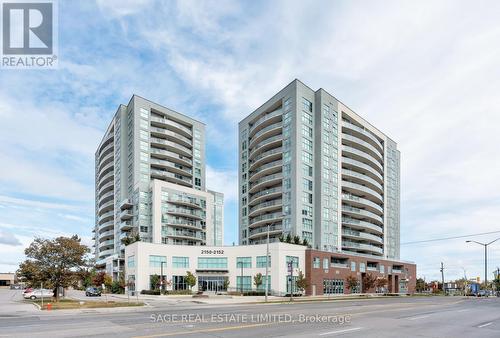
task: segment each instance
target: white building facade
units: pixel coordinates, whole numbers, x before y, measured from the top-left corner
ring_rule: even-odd
[[[258,289],[254,283],[254,278],[258,273],[262,274],[263,282],[259,289],[265,290],[266,280],[266,245],[240,246],[220,246],[200,247],[169,245],[141,242],[137,242],[125,247],[125,262],[126,280],[131,291],[151,290],[151,276],[163,274],[166,285],[166,290],[185,290],[189,289],[185,282],[185,277],[188,271],[196,276],[196,284],[192,289],[193,291],[220,292],[231,290],[237,291],[242,289],[245,291]],[[270,243],[269,248],[269,289],[272,294],[286,294],[289,290],[292,283],[295,293],[296,291],[295,282],[300,271],[305,275],[305,253],[307,248],[303,246],[284,243]],[[290,274],[288,262],[292,262],[293,273],[292,277],[293,283],[289,279]]]

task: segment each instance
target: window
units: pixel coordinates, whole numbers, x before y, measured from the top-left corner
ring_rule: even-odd
[[[256,289],[260,290],[264,290],[266,283],[268,287],[269,292],[271,289],[271,277],[269,274],[268,278],[268,280],[264,274],[262,277],[262,284]],[[266,282],[267,279],[267,283]]]
[[[303,181],[303,190],[305,190],[312,191],[313,189],[313,182],[311,180],[307,179],[304,178]]]
[[[311,219],[303,218],[302,219],[302,225],[304,230],[308,230],[312,231],[312,221]]]
[[[135,256],[128,256],[127,263],[127,267],[130,268],[134,268],[135,266]]]
[[[310,166],[306,164],[303,164],[303,176],[307,176],[312,177],[313,175],[313,168]]]
[[[292,263],[293,268],[298,268],[299,266],[299,257],[293,256],[286,256],[286,261],[287,267],[289,262],[293,262]]]
[[[304,125],[302,125],[302,135],[306,137],[312,138],[313,132],[312,128],[308,126]]]
[[[237,276],[237,290],[250,291],[252,288],[252,277],[250,276]]]
[[[323,294],[343,294],[344,292],[344,280],[338,279],[324,279],[323,284]]]
[[[384,265],[380,265],[380,273],[383,274],[386,272],[383,270],[385,270]]]
[[[236,263],[236,267],[239,268],[243,267],[244,268],[251,268],[251,257],[237,257]]]
[[[313,210],[312,206],[304,205],[302,211],[302,215],[312,217],[313,215]]]
[[[265,268],[266,266],[266,256],[257,256],[256,267],[259,268]],[[271,267],[271,256],[269,256],[268,259],[268,266]]]
[[[201,269],[227,269],[227,258],[223,258],[203,257],[199,257],[198,260],[198,268]]]
[[[304,98],[302,98],[302,109],[305,111],[312,112],[312,103],[308,100]]]
[[[186,290],[189,288],[185,280],[185,276],[172,276],[172,284],[173,290]]]
[[[149,258],[149,266],[155,268],[161,268],[162,262],[163,264],[163,266],[166,267],[166,257],[164,256],[150,255]]]
[[[359,267],[360,272],[365,272],[365,263],[361,263],[360,262]]]
[[[172,258],[172,267],[175,268],[189,268],[189,257],[181,257],[175,256],[173,257]]]
[[[149,115],[149,114],[148,110],[144,109],[145,108],[140,108],[140,113],[141,117],[147,119]]]
[[[312,116],[310,113],[306,112],[302,112],[302,122],[309,125],[312,125],[313,121]]]
[[[312,154],[305,151],[302,151],[302,161],[307,164],[312,164]]]
[[[351,271],[354,272],[356,271],[356,262],[352,261],[351,262]]]
[[[323,258],[323,268],[324,270],[328,270],[329,266],[329,259],[327,258]]]
[[[303,197],[302,199],[303,203],[307,203],[311,204],[313,203],[312,199],[312,194],[305,192],[303,192]]]
[[[313,148],[313,144],[311,140],[308,139],[303,137],[302,140],[303,149],[308,151],[311,152],[312,152]]]
[[[320,266],[320,258],[318,257],[314,257],[313,260],[313,268],[318,268],[319,270]]]

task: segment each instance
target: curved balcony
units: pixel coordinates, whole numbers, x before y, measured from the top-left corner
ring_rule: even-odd
[[[108,212],[113,212],[114,208],[114,202],[113,200],[109,200],[102,205],[98,207],[98,214],[101,218],[104,215],[110,213]]]
[[[153,116],[152,115],[150,119],[152,127],[153,126],[162,127],[170,130],[180,134],[186,137],[191,138],[192,136],[192,130],[189,128],[175,121],[159,117]]]
[[[203,227],[200,223],[196,221],[183,220],[168,218],[162,223],[169,226],[176,227],[184,228],[194,230],[202,231]]]
[[[151,136],[152,136],[160,138],[166,138],[166,139],[174,141],[186,147],[191,148],[192,148],[192,143],[191,139],[181,135],[181,134],[166,129],[155,127],[151,127],[150,130]]]
[[[276,123],[282,120],[282,111],[281,107],[271,112],[265,114],[255,121],[251,127],[249,129],[249,137],[251,138],[257,132],[270,125],[274,123]]]
[[[249,148],[253,148],[260,142],[273,136],[275,136],[282,133],[282,122],[280,121],[278,122],[270,125],[262,129],[256,133],[254,135],[251,139],[249,144]]]
[[[203,209],[202,204],[201,206],[201,201],[195,198],[193,198],[185,196],[178,196],[176,197],[169,197],[168,200],[169,203],[185,206],[187,206],[193,208]]]
[[[383,167],[374,157],[367,153],[362,151],[346,145],[342,145],[341,150],[342,148],[342,154],[347,154],[351,158],[357,159],[357,160],[361,161],[365,161],[370,162],[367,164],[371,166],[375,169],[381,174],[383,175],[384,171]]]
[[[273,211],[279,209],[281,209],[283,203],[282,199],[278,199],[274,200],[263,202],[249,208],[249,212],[248,217],[252,217],[260,213],[263,213]]]
[[[98,153],[100,158],[102,155],[106,150],[109,145],[114,145],[114,143],[109,141],[114,140],[114,133],[112,132],[110,132],[102,141],[100,147],[99,145]]]
[[[342,180],[341,183],[341,187],[345,190],[354,194],[363,196],[363,197],[373,201],[374,202],[379,204],[383,204],[384,200],[381,194],[370,188],[359,184]]]
[[[107,202],[111,200],[113,200],[114,196],[114,191],[111,191],[104,194],[99,197],[98,203],[99,209],[103,204],[103,203]]]
[[[159,147],[163,149],[177,153],[179,153],[183,156],[190,157],[192,157],[192,150],[175,142],[162,139],[161,138],[151,137],[150,141],[152,146]]]
[[[379,205],[367,199],[360,197],[348,194],[343,193],[342,196],[342,201],[350,204],[356,207],[366,208],[367,210],[371,211],[380,215],[383,215],[383,208]]]
[[[115,233],[114,234],[114,229],[110,230],[104,231],[103,232],[99,234],[99,241],[100,241],[108,240],[114,237]],[[112,223],[111,225],[113,225]],[[108,227],[109,229],[109,226]]]
[[[250,164],[249,169],[251,171],[260,166],[265,164],[282,158],[283,149],[282,147],[278,147],[261,153],[252,160]]]
[[[120,204],[120,209],[122,210],[129,209],[133,207],[133,205],[132,201],[128,198],[123,200],[122,201]]]
[[[253,229],[250,229],[248,238],[251,239],[260,238],[262,237],[267,238],[268,228],[266,225],[265,227],[261,227]],[[281,224],[277,224],[279,225],[274,225],[269,227],[269,233],[270,237],[273,236],[281,234],[282,232]]]
[[[266,214],[251,218],[249,222],[249,226],[250,228],[254,228],[260,226],[264,224],[280,221],[283,217],[283,213],[280,212],[276,213],[277,212],[270,214]]]
[[[378,244],[383,245],[384,243],[382,238],[378,236],[369,233],[348,229],[343,229],[342,232],[342,236],[346,238],[357,240],[364,240],[372,242]]]
[[[381,226],[364,221],[359,220],[348,217],[342,217],[342,225],[347,226],[361,230],[368,230],[380,235],[383,235],[383,229]]]
[[[101,189],[102,187],[110,182],[114,182],[114,171],[110,171],[104,175],[100,180],[97,180],[98,184],[98,189]]]
[[[99,197],[108,192],[114,190],[114,181],[108,181],[108,183],[104,184],[100,187],[98,191],[98,195]]]
[[[151,169],[151,176],[154,178],[162,179],[163,180],[181,185],[189,187],[192,187],[192,180],[184,177],[181,175],[172,173],[165,171]]]
[[[98,168],[98,172],[107,164],[111,162],[113,162],[114,158],[114,153],[115,152],[111,151],[99,161]]]
[[[380,216],[367,210],[348,206],[346,205],[342,205],[342,214],[347,214],[345,215],[352,216],[366,218],[370,219],[371,221],[378,222],[379,222],[381,226],[383,223],[383,218]]]
[[[100,181],[104,176],[110,172],[114,173],[114,162],[111,162],[98,171],[98,181]]]
[[[255,147],[249,149],[249,160],[251,160],[257,155],[261,153],[270,149],[272,149],[282,145],[283,136],[281,134],[274,136],[264,140],[255,145]]]
[[[114,249],[109,249],[107,250],[99,251],[99,253],[98,257],[101,259],[111,256],[113,253],[114,255]]]
[[[383,249],[377,246],[368,244],[352,242],[350,241],[342,241],[342,248],[349,249],[347,250],[353,249],[357,251],[360,251],[369,252],[373,254],[377,254],[379,255],[383,254]]]
[[[381,194],[384,192],[383,188],[382,184],[381,184],[372,178],[366,175],[352,170],[346,169],[342,169],[341,174],[343,178],[348,178],[349,180],[362,185],[365,185]]]
[[[260,191],[250,196],[249,202],[249,206],[255,205],[256,204],[264,200],[275,198],[282,195],[282,187],[274,187],[276,188],[272,188]]]
[[[191,218],[199,220],[201,220],[204,218],[204,214],[199,210],[192,210],[185,208],[172,208],[172,207],[167,209],[167,213],[173,215]]]
[[[188,176],[192,176],[192,169],[186,166],[186,167],[177,163],[172,162],[165,160],[155,159],[151,159],[150,161],[152,168],[153,166],[155,167],[165,169],[172,172],[177,173],[181,175]]]
[[[376,136],[374,135],[369,131],[361,127],[359,127],[351,123],[344,120],[342,120],[342,132],[348,134],[352,134],[356,135],[366,141],[369,142],[377,148],[382,154],[384,148],[382,144]]]
[[[183,156],[173,152],[161,149],[152,148],[150,151],[152,156],[153,157],[157,158],[170,160],[170,161],[191,167],[192,167],[192,162],[191,158]]]
[[[369,165],[355,159],[349,158],[342,156],[342,167],[346,167],[348,169],[355,169],[366,175],[371,177],[376,180],[378,180],[379,183],[383,184],[384,180],[383,181],[383,176],[376,170]]]
[[[283,175],[280,173],[276,173],[278,174],[274,174],[266,176],[261,177],[260,179],[250,183],[249,192],[249,193],[253,193],[258,191],[264,188],[276,185],[281,183],[283,179]]]
[[[113,235],[114,237],[114,222],[112,221],[110,222],[106,222],[99,226],[98,230],[99,232],[99,237],[100,239],[102,235],[104,238],[102,239],[110,239]]]
[[[103,250],[103,251],[106,250],[114,248],[114,239],[109,240],[103,241],[99,243],[98,247],[100,251]]]
[[[128,220],[132,218],[133,216],[132,211],[128,209],[121,211],[120,215],[120,220]]]
[[[172,231],[168,232],[167,237],[191,240],[200,241],[204,241],[206,237],[200,232],[194,233],[192,233],[188,231]]]
[[[270,162],[266,164],[261,166],[250,174],[249,178],[249,182],[252,182],[264,176],[277,172],[281,171],[283,163],[282,160],[275,160],[277,161]]]
[[[383,153],[381,152],[375,147],[370,143],[363,140],[353,135],[347,134],[342,134],[342,142],[349,146],[356,148],[361,148],[360,150],[368,153],[380,162],[382,163],[384,162]]]

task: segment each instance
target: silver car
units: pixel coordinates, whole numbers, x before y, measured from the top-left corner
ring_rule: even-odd
[[[28,292],[24,293],[23,297],[26,299],[30,299],[34,300],[40,298],[48,298],[53,297],[53,290],[45,289],[34,289],[30,292]]]

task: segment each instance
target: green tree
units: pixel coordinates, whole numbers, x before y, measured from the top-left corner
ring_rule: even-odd
[[[227,290],[230,284],[230,282],[228,278],[225,278],[223,284],[224,289]]]
[[[122,243],[126,245],[124,246],[127,246],[133,243],[137,242],[141,240],[140,235],[139,233],[131,233],[131,234],[126,236],[126,237],[122,239]]]
[[[293,243],[296,244],[300,244],[301,240],[300,242],[300,237],[296,235],[296,236],[293,237]]]
[[[309,244],[307,240],[307,239],[304,238],[302,242],[302,245],[307,247]]]
[[[292,238],[290,233],[288,233],[286,237],[286,238],[285,242],[288,243],[292,243]]]
[[[196,283],[196,277],[189,271],[186,272],[185,281],[189,287],[191,291],[192,289]]]
[[[387,284],[388,286],[388,282],[387,278],[383,277],[377,278],[375,285],[379,292],[386,288]]]
[[[282,235],[279,236],[279,241],[282,242],[286,241],[285,240],[284,236]]]
[[[355,288],[358,286],[358,279],[353,275],[349,275],[346,279],[346,287],[352,294],[354,289]]]
[[[160,284],[160,276],[156,274],[155,274],[150,277],[150,289],[153,290],[157,290],[159,288]]]
[[[257,289],[259,289],[263,282],[263,277],[261,273],[258,273],[254,276],[253,280],[254,278],[254,285],[255,285]]]
[[[308,283],[306,278],[305,277],[305,276],[301,270],[299,270],[298,275],[296,282],[296,285],[299,290],[303,291],[308,287]]]
[[[51,240],[47,239],[37,238],[25,250],[25,254],[28,259],[21,264],[17,273],[24,278],[31,284],[37,284],[37,282],[42,282],[55,288],[63,287],[65,288],[71,285],[77,276],[76,272],[84,266],[86,254],[89,252],[89,248],[81,243],[81,239],[76,235],[69,237],[58,237]],[[56,291],[56,301],[59,297],[59,293]]]
[[[420,278],[419,277],[416,281],[416,291],[421,293],[422,292],[426,290],[426,284],[424,279]]]

